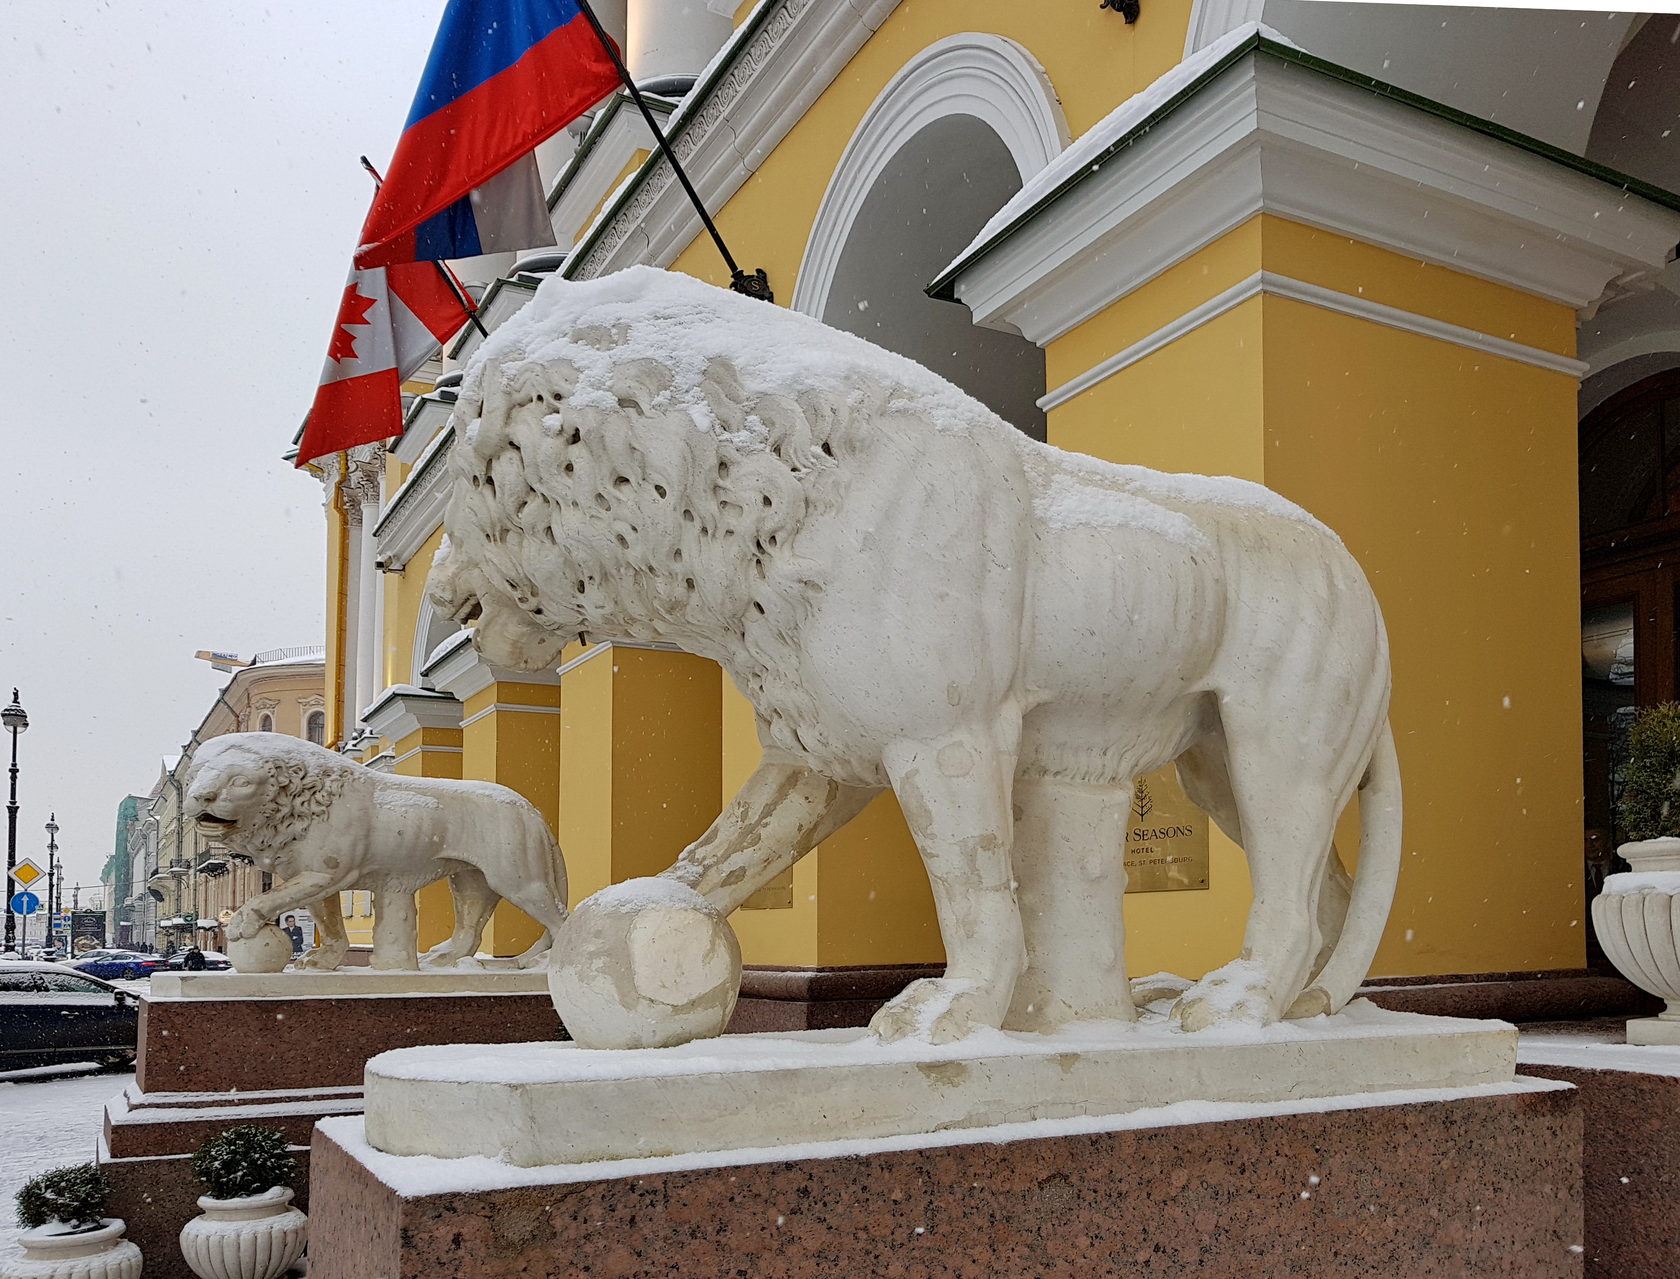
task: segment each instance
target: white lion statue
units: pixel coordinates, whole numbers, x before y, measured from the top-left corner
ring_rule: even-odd
[[[278,914],[312,906],[321,939],[300,966],[332,970],[343,960],[349,946],[336,894],[349,890],[372,890],[376,896],[372,968],[413,970],[418,967],[415,891],[447,876],[456,917],[452,937],[426,954],[428,965],[447,966],[474,955],[491,913],[505,897],[548,930],[520,962],[536,962],[566,917],[567,881],[560,850],[541,814],[519,794],[500,785],[379,773],[307,741],[273,733],[251,732],[219,736],[199,746],[188,774],[186,808],[201,833],[284,881],[246,901],[225,924],[229,942],[251,937]]]
[[[1400,861],[1400,781],[1387,717],[1390,682],[1386,629],[1362,571],[1334,534],[1295,505],[1252,483],[1120,467],[1036,443],[926,369],[805,317],[667,272],[639,267],[581,285],[554,279],[475,356],[457,406],[452,495],[431,593],[493,664],[548,668],[569,640],[666,641],[719,662],[756,709],[763,761],[721,817],[664,873],[726,913],[892,787],[929,873],[948,961],[945,977],[914,982],[872,1020],[878,1037],[951,1041],[982,1027],[1047,1030],[1070,1020],[1135,1017],[1122,952],[1123,829],[1133,778],[1173,761],[1187,792],[1247,854],[1255,890],[1241,957],[1202,978],[1173,1009],[1184,1028],[1332,1012],[1348,1001],[1370,965],[1388,912]],[[1331,843],[1337,816],[1359,790],[1362,851],[1351,889]]]

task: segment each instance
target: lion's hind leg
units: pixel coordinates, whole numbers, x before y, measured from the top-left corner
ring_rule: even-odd
[[[455,922],[451,936],[443,943],[427,952],[422,961],[426,967],[448,967],[473,956],[477,952],[483,932],[501,898],[489,885],[480,871],[473,867],[464,866],[448,876]]]
[[[1135,1019],[1136,1013],[1126,978],[1123,943],[1124,844],[1130,787],[1018,775],[1014,792],[1015,814],[1013,862],[1028,959],[1027,967],[1016,983],[1005,1029],[1046,1032],[1073,1021]]]
[[[1257,715],[1249,733],[1227,719],[1225,741],[1203,740],[1179,765],[1189,795],[1244,847],[1254,888],[1241,957],[1201,978],[1178,1002],[1173,1015],[1188,1031],[1231,1021],[1269,1023],[1279,1019],[1304,987],[1320,951],[1317,899],[1329,860],[1335,821],[1352,781],[1332,744],[1305,743],[1299,752],[1284,752],[1266,729],[1267,717]]]

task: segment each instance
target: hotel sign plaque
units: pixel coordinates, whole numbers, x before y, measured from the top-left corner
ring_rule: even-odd
[[[1197,890],[1209,888],[1209,863],[1208,818],[1185,796],[1172,765],[1135,780],[1124,843],[1124,855],[1128,893]]]

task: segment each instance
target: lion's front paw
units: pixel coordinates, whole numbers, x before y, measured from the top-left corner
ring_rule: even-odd
[[[935,1044],[951,1043],[965,1038],[979,1030],[998,1027],[1004,1012],[996,998],[988,998],[981,983],[969,980],[928,978],[915,981],[878,1011],[869,1024],[870,1032],[882,1042],[913,1040]]]
[[[228,941],[240,941],[255,937],[266,922],[260,917],[243,909],[233,912],[224,929],[225,935]]]
[[[1172,1009],[1171,1016],[1183,1030],[1194,1032],[1216,1026],[1237,1024],[1266,1025],[1279,1019],[1267,974],[1261,966],[1250,961],[1237,960],[1211,972],[1184,992]]]

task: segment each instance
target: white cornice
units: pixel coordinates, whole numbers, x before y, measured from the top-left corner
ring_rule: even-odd
[[[1281,297],[1579,379],[1589,371],[1586,362],[1461,326],[1262,270],[1190,309],[1174,321],[1107,358],[1038,399],[1039,407],[1048,412],[1249,300],[1262,295]]]
[[[1019,332],[1042,346],[1262,211],[1272,213],[1579,308],[1591,306],[1610,289],[1661,267],[1680,235],[1680,215],[1596,178],[1418,108],[1263,52],[1250,52],[1052,202],[1022,215],[1004,237],[962,263],[953,290],[985,326]]]
[[[450,489],[448,455],[454,436],[454,427],[448,424],[428,446],[405,481],[391,497],[373,530],[376,557],[386,571],[401,572],[442,523]]]
[[[489,287],[479,305],[478,316],[486,331],[492,332],[529,302],[538,285],[525,279],[498,278]],[[469,323],[459,333],[449,351],[450,359],[459,364],[465,364],[483,340],[484,335],[475,324]]]
[[[415,464],[428,445],[449,421],[456,397],[453,388],[446,388],[442,391],[429,393],[418,397],[405,415],[404,431],[391,448],[391,453],[403,464],[411,466]]]
[[[558,245],[573,244],[587,220],[612,190],[638,150],[651,151],[658,145],[644,119],[623,92],[610,99],[556,185],[550,211]],[[649,106],[667,117],[670,111],[654,101]]]
[[[484,661],[472,644],[451,640],[448,647],[426,665],[424,673],[436,688],[443,690],[463,703],[492,685],[501,682],[548,686],[556,685],[561,681],[558,672],[554,669],[533,672],[519,671],[493,666]]]
[[[387,689],[368,707],[362,711],[360,718],[372,735],[396,742],[422,729],[435,728],[457,729],[461,728],[462,706],[460,701],[443,693],[407,685],[398,685]]]
[[[782,140],[897,5],[900,0],[767,0],[735,33],[671,120],[671,143],[703,202],[711,211],[721,208]],[[641,262],[665,267],[703,228],[664,157],[655,153],[588,229],[564,272],[568,278],[589,279]]]

